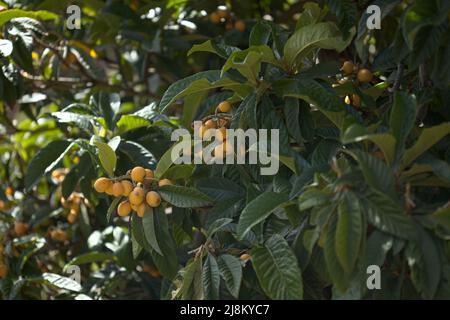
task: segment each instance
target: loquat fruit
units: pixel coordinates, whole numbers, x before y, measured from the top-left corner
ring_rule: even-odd
[[[119,216],[124,217],[129,215],[131,211],[131,206],[129,202],[130,201],[122,201],[118,206],[117,211]]]
[[[144,200],[144,196],[145,196],[143,188],[139,187],[135,187],[131,193],[129,195],[129,202],[132,204],[137,205],[141,204]]]
[[[133,188],[133,186],[131,182],[127,180],[122,180],[121,183],[123,188],[123,192],[122,195],[127,197],[132,192]]]
[[[131,177],[133,181],[138,182],[143,182],[144,179],[146,175],[145,169],[142,167],[138,166],[134,168],[133,168],[131,172]]]
[[[342,66],[341,69],[344,73],[345,75],[349,75],[353,73],[354,69],[354,65],[353,62],[349,61],[345,61]]]
[[[112,190],[113,196],[117,197],[121,196],[124,192],[124,188],[121,182],[115,182],[112,187]]]
[[[252,258],[251,257],[249,254],[244,253],[244,254],[241,255],[240,258],[241,261],[246,261]]]
[[[360,69],[358,72],[357,77],[358,81],[365,83],[368,83],[372,81],[373,77],[373,75],[370,70],[366,69]]]
[[[159,206],[161,202],[161,198],[159,194],[157,192],[153,191],[149,191],[146,196],[146,201],[149,206],[154,208]]]
[[[113,182],[111,180],[107,178],[102,177],[98,179],[97,179],[94,184],[94,188],[97,192],[102,193],[106,192],[107,188],[111,186],[112,186]]]
[[[230,111],[231,109],[231,104],[227,101],[223,101],[218,105],[217,109],[221,112],[225,113]]]
[[[17,236],[22,236],[28,231],[29,227],[30,226],[26,223],[21,222],[17,221],[16,221],[14,225],[14,231]]]
[[[137,208],[137,210],[136,211],[138,216],[142,218],[143,217],[144,217],[145,212],[146,208],[145,203],[141,203]]]

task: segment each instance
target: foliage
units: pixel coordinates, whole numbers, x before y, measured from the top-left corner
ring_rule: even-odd
[[[382,9],[382,29],[367,30],[365,10],[371,1],[227,1],[225,8],[220,1],[77,1],[82,10],[81,30],[67,30],[63,16],[69,1],[1,1],[0,82],[0,298],[10,299],[372,299],[450,298],[450,115],[448,106],[450,77],[449,1],[372,1]],[[280,171],[268,177],[259,173],[263,165],[195,164],[173,164],[171,133],[177,128],[191,129],[193,120],[212,121],[221,127],[279,129]],[[174,184],[155,187],[163,200],[162,205],[123,217],[116,213],[122,194],[114,199],[93,189],[98,177],[117,179],[130,176],[128,170],[138,165],[153,170],[156,179],[170,179]],[[381,266],[381,290],[368,290],[366,269],[373,264]],[[81,286],[66,272],[73,265],[81,267]],[[223,113],[215,108],[224,100],[233,106]],[[348,73],[342,66],[345,60],[353,66]]]

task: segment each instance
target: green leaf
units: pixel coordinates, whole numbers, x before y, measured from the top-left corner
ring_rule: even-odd
[[[216,54],[221,57],[225,59],[227,59],[233,52],[241,50],[239,48],[223,44],[218,42],[214,40],[208,40],[198,45],[193,45],[191,49],[188,51],[187,55],[189,56],[194,53],[197,52],[208,52]]]
[[[167,107],[176,101],[186,96],[208,90],[221,87],[238,86],[244,86],[240,83],[225,77],[222,78],[219,70],[211,70],[200,72],[180,80],[172,84],[166,91],[161,99],[159,106],[160,112],[163,113]]]
[[[365,152],[358,150],[345,151],[354,157],[358,162],[361,168],[361,170],[367,183],[372,187],[380,191],[384,192],[388,195],[394,197],[395,193],[394,182],[394,175],[393,170],[389,167],[381,160]]]
[[[110,223],[112,220],[113,215],[116,211],[116,209],[119,203],[121,202],[122,198],[123,197],[116,197],[118,198],[114,198],[114,200],[113,200],[108,208],[107,212],[106,217],[107,222]]]
[[[254,26],[250,32],[249,45],[250,46],[266,45],[268,42],[270,38],[272,32],[272,28],[271,27],[267,22],[263,21],[258,21]]]
[[[237,234],[239,239],[243,239],[247,233],[251,230],[252,227],[265,220],[274,210],[278,208],[288,200],[288,195],[284,193],[266,192],[249,202],[242,212],[239,221],[237,229]]]
[[[200,300],[204,298],[203,286],[202,277],[202,261],[201,257],[196,257],[191,263],[187,264],[184,269],[182,287],[181,285],[180,291],[183,300]]]
[[[394,137],[395,137],[396,141],[395,161],[397,162],[400,158],[404,151],[405,143],[407,137],[414,125],[416,114],[417,106],[416,99],[405,92],[396,92],[394,96],[394,103],[390,115],[389,124]]]
[[[362,214],[358,200],[352,193],[347,192],[338,207],[338,220],[336,230],[336,254],[340,263],[348,274],[352,272],[355,266],[359,254],[362,238],[364,225],[363,227]]]
[[[245,191],[242,187],[230,180],[223,178],[215,177],[213,178],[204,178],[198,180],[196,186],[199,190],[218,202],[222,200],[236,198],[242,198]]]
[[[122,115],[120,119],[116,124],[118,133],[124,133],[128,131],[143,127],[149,126],[151,123],[150,121],[141,117],[134,115]]]
[[[237,299],[239,295],[240,288],[242,277],[242,268],[241,263],[239,259],[231,255],[227,254],[221,254],[218,259],[218,265],[220,272],[221,277],[224,279],[226,287],[232,295],[234,297]]]
[[[283,110],[285,115],[286,122],[286,126],[290,135],[294,138],[296,142],[300,145],[302,144],[302,137],[299,118],[300,108],[299,100],[297,99],[289,97],[285,99],[285,105]]]
[[[117,158],[115,153],[113,149],[107,144],[103,142],[94,139],[93,143],[98,149],[98,156],[103,168],[110,177],[113,177],[114,175],[115,168],[117,163]]]
[[[153,209],[150,207],[146,206],[146,208],[142,222],[144,233],[145,238],[150,245],[158,254],[163,255],[160,248],[158,243],[158,239],[156,237],[156,229]]]
[[[419,137],[414,145],[410,148],[405,151],[403,158],[402,164],[402,168],[409,166],[415,159],[421,155],[435,144],[444,137],[450,133],[450,122],[446,122],[439,125],[428,128],[423,129]]]
[[[296,25],[296,29],[298,29],[308,25],[315,24],[321,21],[326,15],[328,10],[324,9],[321,9],[319,4],[311,2],[306,2],[303,6],[303,10],[299,17],[299,18]]]
[[[231,223],[233,220],[229,218],[222,218],[214,221],[208,228],[207,234],[210,239],[216,232],[217,232],[225,226]]]
[[[151,152],[141,145],[133,141],[126,140],[122,140],[119,145],[119,150],[127,155],[130,160],[131,160],[133,164],[149,168],[153,168],[155,163],[155,158]]]
[[[8,9],[10,10],[5,10],[1,12],[0,13],[0,26],[3,26],[4,24],[12,19],[22,17],[28,17],[33,19],[44,20],[59,20],[59,16],[56,14],[52,12],[42,10],[38,11],[27,11],[19,9]]]
[[[186,187],[173,185],[169,185],[159,188],[158,191],[159,193],[164,200],[177,207],[184,208],[206,207],[212,205],[212,200],[208,196],[197,190],[193,188]]]
[[[338,25],[342,32],[344,37],[350,36],[350,30],[356,26],[358,15],[358,9],[357,4],[350,0],[328,0],[327,3],[330,9],[330,12],[334,14],[338,19]]]
[[[156,168],[154,174],[156,178],[161,178],[172,165],[176,159],[172,159],[172,149],[178,144],[174,144],[171,148],[167,150],[159,160]]]
[[[338,258],[336,250],[336,242],[337,216],[334,211],[332,213],[325,231],[324,250],[324,256],[328,272],[332,280],[334,286],[336,286],[340,291],[345,292],[349,284],[349,275],[345,271],[341,265]]]
[[[362,206],[366,212],[368,221],[370,223],[382,231],[403,239],[413,239],[415,234],[414,232],[414,228],[410,219],[403,211],[399,204],[393,200],[387,195],[381,192],[372,189],[366,197],[366,203]]]
[[[450,3],[447,1],[436,1],[416,0],[407,10],[402,21],[402,29],[404,38],[409,48],[413,50],[413,44],[416,37],[421,28],[430,25],[437,25],[443,22],[447,18],[447,14],[450,8]]]
[[[264,246],[260,246],[256,247],[251,250],[252,263],[260,284],[264,291],[271,299],[280,300],[291,300],[303,298],[303,288],[301,271],[297,264],[297,260],[294,254],[288,244],[282,236],[275,234],[265,242]]]
[[[262,62],[269,63],[281,67],[281,64],[275,57],[272,50],[266,45],[261,45],[257,46],[253,46],[245,50],[233,52],[222,67],[221,76],[227,71],[232,68],[237,70],[244,76],[254,85],[258,83],[260,68]]]
[[[368,140],[374,143],[383,153],[387,163],[389,165],[393,163],[395,154],[395,149],[396,141],[393,135],[386,133],[382,133],[368,134],[366,128],[358,124],[353,124],[346,129],[341,138],[342,143],[346,144]]]
[[[91,263],[96,262],[100,262],[108,260],[116,260],[116,258],[114,254],[110,252],[103,252],[93,251],[85,254],[80,255],[74,258],[69,262],[65,265],[64,269],[67,270],[67,268],[73,265],[79,265]]]
[[[449,229],[450,229],[450,207],[443,207],[436,210],[436,211],[432,213],[431,217],[438,223],[444,226]]]
[[[176,165],[171,167],[164,173],[162,177],[170,179],[170,180],[187,179],[191,177],[194,169],[196,165],[188,164],[179,164],[181,165]]]
[[[274,84],[273,88],[278,95],[284,97],[282,98],[291,97],[301,99],[315,106],[339,128],[342,128],[344,122],[345,110],[343,101],[332,91],[323,86],[316,81],[311,79],[295,80],[288,79],[279,81]]]
[[[218,300],[219,298],[220,273],[219,269],[218,264],[214,256],[209,253],[208,254],[203,266],[202,274],[202,278],[203,288],[205,299],[212,300]]]
[[[120,95],[116,93],[98,92],[91,96],[90,104],[93,105],[96,110],[102,113],[107,125],[110,130],[114,130],[116,126],[116,117],[120,109],[121,100],[120,99]]]
[[[51,116],[57,119],[55,120],[60,123],[70,123],[74,125],[88,133],[92,134],[94,132],[94,128],[93,124],[96,122],[95,117],[88,115],[81,114],[70,112],[65,111],[63,112],[53,112],[52,111]]]
[[[334,23],[328,22],[322,22],[315,24],[310,24],[302,27],[296,30],[286,43],[284,49],[284,60],[289,69],[293,70],[296,64],[301,63],[302,59],[306,57],[311,53],[313,49],[319,48],[326,49],[333,49],[339,52],[345,49],[348,45],[348,41],[344,41],[341,36],[339,30]]]
[[[25,178],[25,186],[28,191],[37,184],[42,177],[52,171],[58,164],[66,154],[71,148],[73,144],[71,142],[63,140],[56,140],[49,143],[36,154],[29,164]]]
[[[42,278],[49,283],[54,286],[58,288],[76,292],[80,292],[82,289],[81,285],[77,282],[67,277],[61,276],[57,274],[53,273],[47,273],[47,272],[42,274]]]

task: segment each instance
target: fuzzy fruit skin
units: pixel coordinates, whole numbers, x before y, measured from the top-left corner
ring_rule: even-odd
[[[221,141],[227,140],[226,139],[226,128],[224,127],[222,127],[216,130],[216,132],[215,137]]]
[[[14,227],[14,231],[16,235],[20,237],[20,236],[24,235],[27,231],[29,227],[28,224],[21,222],[15,222]]]
[[[129,215],[131,211],[131,206],[129,202],[130,201],[122,201],[118,206],[117,211],[119,216],[124,217]]]
[[[143,188],[139,187],[135,187],[129,196],[129,202],[134,205],[140,205],[144,200],[144,196],[145,196]]]
[[[102,193],[104,193],[108,187],[112,186],[113,182],[109,179],[103,177],[98,179],[97,179],[94,184],[94,188],[97,192]]]
[[[6,265],[4,264],[0,264],[0,279],[2,279],[6,277],[8,273],[8,269]]]
[[[113,194],[113,184],[111,184],[105,191],[106,194],[112,196]]]
[[[216,123],[211,119],[207,120],[204,124],[204,126],[208,129],[216,128]]]
[[[113,195],[114,197],[118,197],[122,195],[124,192],[124,188],[121,182],[115,182],[113,185],[112,189]]]
[[[222,158],[233,153],[233,149],[231,145],[228,141],[226,141],[221,144],[216,146],[214,150],[214,154],[216,158]]]
[[[373,77],[373,75],[370,70],[366,69],[360,69],[358,72],[357,77],[358,81],[368,83],[372,81]]]
[[[235,29],[239,30],[240,32],[244,32],[246,28],[246,25],[244,21],[242,20],[238,20],[237,22],[236,20],[235,26],[234,24]]]
[[[159,206],[161,202],[161,198],[159,194],[157,192],[153,191],[149,191],[146,196],[146,201],[149,206],[155,208]]]
[[[354,64],[350,61],[345,61],[341,69],[344,73],[345,75],[349,75],[353,73],[354,69]]]
[[[167,179],[161,179],[158,183],[159,187],[165,186],[167,185],[171,185],[173,184],[171,180]]]
[[[218,107],[217,107],[219,111],[225,113],[230,111],[231,109],[231,104],[227,101],[221,101],[223,102],[219,103]]]
[[[133,186],[131,182],[127,180],[122,180],[124,181],[121,181],[122,186],[124,191],[123,191],[122,195],[127,197],[132,192],[133,188]]]
[[[353,94],[352,97],[352,102],[353,106],[358,107],[362,106],[361,105],[361,99],[358,94]]]
[[[138,206],[136,211],[138,216],[142,218],[144,217],[145,211],[146,208],[145,203],[143,203]]]
[[[145,169],[145,177],[146,179],[150,179],[154,178],[154,172],[150,169]]]
[[[131,178],[136,182],[143,182],[144,179],[146,174],[145,169],[142,167],[138,166],[138,167],[133,168],[131,172]]]

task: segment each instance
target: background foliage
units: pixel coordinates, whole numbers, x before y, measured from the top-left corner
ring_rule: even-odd
[[[450,191],[449,26],[450,0],[314,1],[208,1],[140,0],[120,1],[12,0],[1,2],[0,77],[0,297],[6,299],[344,299],[450,298]],[[279,128],[281,169],[275,176],[261,176],[258,165],[172,165],[169,155],[171,131],[212,114],[218,103],[226,99],[233,103],[231,128]],[[121,176],[137,164],[154,169],[159,177],[172,179],[177,185],[162,191],[168,203],[144,217],[118,218],[115,201],[94,191],[91,184],[100,176]],[[66,30],[66,6],[77,3],[82,9],[81,30]],[[367,30],[365,9],[372,3],[382,7],[382,29]],[[373,72],[373,79],[365,83],[340,69],[345,60]],[[367,266],[377,264],[382,270],[381,290],[366,290]],[[69,279],[66,272],[71,265],[81,266],[81,286]]]

